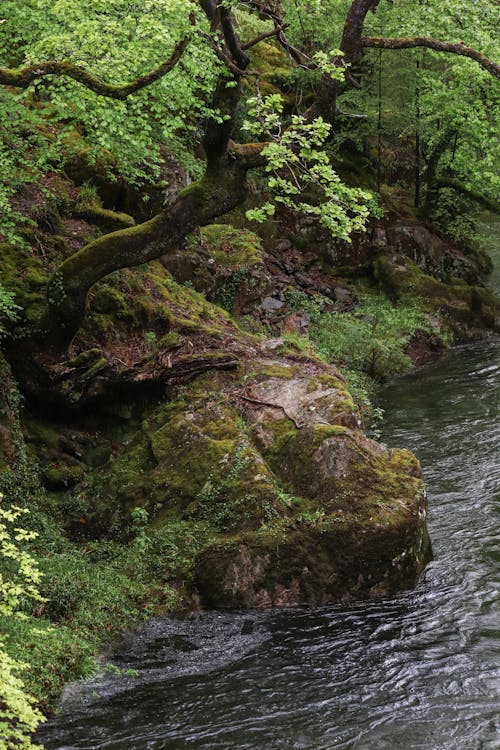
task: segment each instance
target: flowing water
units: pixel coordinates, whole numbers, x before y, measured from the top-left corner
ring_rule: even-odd
[[[119,668],[137,670],[136,677],[113,672],[67,690],[61,714],[40,734],[47,750],[190,750],[334,750],[498,750],[500,746],[500,616],[499,535],[500,481],[499,452],[500,342],[498,338],[454,349],[438,362],[386,386],[382,400],[387,415],[383,440],[391,446],[406,446],[417,454],[425,468],[430,503],[429,526],[435,556],[416,589],[383,601],[347,606],[331,606],[313,611],[297,609],[251,613],[205,613],[183,621],[154,621],[124,640],[112,660]]]

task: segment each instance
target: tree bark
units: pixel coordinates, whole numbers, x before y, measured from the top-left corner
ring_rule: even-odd
[[[427,37],[389,38],[367,37],[361,37],[361,44],[363,48],[389,49],[406,49],[422,47],[428,48],[438,52],[449,53],[467,57],[473,60],[495,77],[500,77],[500,65],[491,60],[475,49],[468,47],[462,43],[449,43],[443,42]]]
[[[78,329],[85,314],[87,296],[90,289],[95,283],[117,269],[137,266],[157,258],[179,247],[185,236],[196,228],[233,209],[243,201],[246,194],[246,166],[238,161],[225,159],[216,164],[210,162],[204,177],[181,192],[175,202],[154,218],[139,225],[104,235],[89,244],[62,263],[52,278],[48,290],[48,309],[38,334],[44,347],[50,346],[54,351],[62,351],[68,346]]]

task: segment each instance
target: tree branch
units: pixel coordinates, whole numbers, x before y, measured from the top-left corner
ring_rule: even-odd
[[[216,42],[212,35],[204,31],[198,30],[199,36],[205,39],[218,59],[238,78],[247,75],[256,75],[258,74],[252,71],[247,71],[239,67],[229,56]]]
[[[239,37],[235,31],[230,10],[218,0],[218,5],[220,16],[222,30],[225,42],[233,59],[240,70],[245,70],[251,61],[247,54],[243,51]]]
[[[457,178],[447,177],[440,177],[434,182],[437,189],[446,188],[451,189],[462,194],[478,203],[488,210],[500,216],[500,205],[498,201],[495,201],[484,195],[474,190],[470,189],[459,180]]]
[[[104,235],[94,240],[64,261],[56,271],[49,283],[47,314],[38,333],[46,349],[63,350],[69,343],[80,325],[85,313],[87,294],[91,287],[98,281],[119,268],[133,267],[155,259],[180,246],[185,236],[196,228],[233,209],[243,201],[246,194],[245,167],[233,158],[219,158],[207,166],[207,171],[202,179],[180,192],[175,202],[165,208],[160,214],[141,224]]]
[[[257,36],[251,40],[240,45],[242,50],[247,50],[251,48],[261,42],[269,38],[275,37],[281,33],[281,28],[276,28],[268,32],[265,32]]]
[[[261,142],[241,144],[231,142],[228,151],[228,156],[238,161],[239,165],[245,170],[266,166],[268,159],[262,153],[265,147],[270,144],[266,142]]]
[[[391,39],[393,38],[373,37],[361,37],[362,48],[392,49],[404,49],[420,47],[425,47],[438,52],[458,54],[474,60],[491,74],[496,77],[500,77],[500,65],[491,60],[476,49],[468,47],[462,43],[449,43],[443,42],[427,37],[414,37]]]
[[[190,37],[186,36],[176,44],[170,57],[150,72],[125,84],[111,84],[106,82],[82,68],[70,62],[47,61],[39,64],[35,64],[19,70],[0,68],[0,84],[26,89],[35,80],[51,75],[63,76],[68,77],[82,84],[87,88],[102,96],[120,100],[124,100],[130,95],[148,86],[163,77],[173,69],[182,56],[190,41]]]

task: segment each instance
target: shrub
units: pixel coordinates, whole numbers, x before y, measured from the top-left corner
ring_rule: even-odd
[[[24,618],[25,614],[21,610],[28,600],[41,601],[38,588],[41,574],[34,559],[24,548],[25,544],[36,536],[33,532],[29,532],[16,525],[19,517],[27,511],[15,505],[8,508],[0,507],[0,617],[8,618],[13,617]],[[37,746],[32,743],[30,737],[44,717],[35,705],[35,698],[25,691],[24,683],[19,674],[28,668],[27,664],[9,656],[5,650],[5,637],[0,637],[0,672],[2,676],[0,683],[0,750],[34,750]],[[4,497],[0,494],[0,503]]]

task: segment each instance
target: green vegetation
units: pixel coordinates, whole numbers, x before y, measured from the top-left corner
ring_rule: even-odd
[[[16,314],[20,307],[14,303],[14,294],[11,292],[7,292],[0,284],[0,340],[6,332],[6,324],[10,321],[14,321],[16,317]]]
[[[0,750],[32,747],[29,736],[66,681],[91,675],[98,667],[96,655],[114,635],[144,618],[192,607],[199,592],[209,605],[261,606],[372,594],[365,568],[369,562],[387,592],[414,581],[425,561],[427,544],[419,463],[405,451],[388,451],[363,436],[360,416],[381,417],[372,403],[374,384],[408,368],[414,341],[443,346],[453,336],[475,335],[493,327],[496,301],[479,281],[489,264],[477,243],[478,208],[497,211],[495,80],[498,74],[494,0],[450,0],[445,14],[439,2],[351,0],[260,2],[157,0],[100,2],[3,0],[0,21],[0,561]],[[293,313],[306,313],[304,328],[294,328]],[[334,288],[346,284],[344,305]],[[359,539],[366,539],[365,560],[359,554]],[[396,570],[392,561],[402,554],[406,562]]]
[[[307,312],[311,319],[309,338],[319,355],[327,362],[338,362],[350,370],[362,372],[379,381],[408,369],[412,363],[405,349],[416,332],[435,333],[423,299],[407,294],[399,299],[397,304],[393,304],[385,295],[365,289],[359,290],[357,307],[353,313],[322,312],[325,300],[319,297],[312,298],[297,291],[290,292],[288,298],[292,306]]]
[[[24,562],[23,575],[39,569],[36,592],[18,586],[18,602],[22,617],[11,617],[6,605],[12,609],[12,586],[4,596],[0,620],[3,636],[1,657],[10,664],[12,673],[28,666],[22,676],[23,684],[15,683],[16,691],[26,691],[26,701],[33,703],[32,694],[36,696],[36,702],[46,708],[57,697],[62,685],[69,680],[87,677],[99,668],[94,657],[113,636],[143,619],[181,608],[185,603],[185,589],[192,581],[195,556],[209,534],[202,524],[173,522],[156,529],[146,528],[147,516],[134,510],[130,519],[130,541],[126,543],[109,540],[73,543],[52,523],[52,538],[49,546],[46,527],[30,545],[29,559],[31,568]],[[31,731],[41,716],[33,708],[33,715],[26,710],[26,724]],[[51,523],[48,517],[36,510],[36,522]],[[5,571],[4,558],[6,554],[4,544],[1,570]],[[11,711],[17,706],[13,694]]]
[[[27,543],[35,538],[36,534],[18,526],[18,519],[28,511],[24,508],[11,506],[5,508],[0,506],[0,622],[22,623],[27,616],[21,610],[26,609],[29,602],[39,603],[43,600],[39,592],[41,574],[34,558],[26,549]],[[0,641],[0,663],[2,678],[0,685],[0,749],[5,750],[16,748],[35,749],[29,737],[44,717],[35,706],[36,701],[20,675],[30,666],[20,659],[9,655],[7,641],[9,634],[2,626]],[[18,641],[19,633],[15,631],[15,645]],[[4,496],[0,494],[0,504]]]

